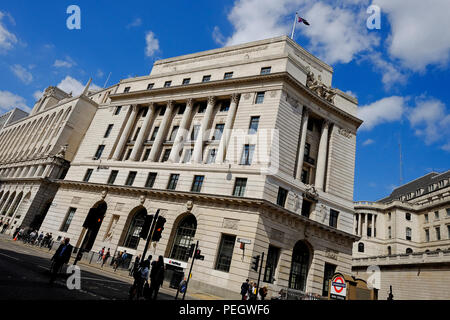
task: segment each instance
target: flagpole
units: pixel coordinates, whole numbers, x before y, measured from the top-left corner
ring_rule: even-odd
[[[294,40],[295,27],[296,27],[298,12],[296,12],[293,26],[291,35],[291,39]]]

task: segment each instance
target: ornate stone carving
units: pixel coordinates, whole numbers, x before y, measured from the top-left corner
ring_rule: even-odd
[[[111,242],[120,217],[119,215],[113,215],[111,221],[109,228],[105,235],[104,242]]]
[[[222,227],[226,229],[238,230],[240,220],[227,218],[224,218]]]
[[[244,96],[245,101],[246,100],[250,99],[251,96],[250,93],[246,93]]]
[[[68,145],[67,144],[62,146],[61,147],[59,151],[55,156],[56,158],[60,158],[64,159],[68,148]]]
[[[277,94],[277,90],[273,90],[269,92],[271,93],[269,94],[271,98],[275,98]]]
[[[193,208],[193,203],[192,201],[188,201],[186,204],[186,210],[187,212],[191,212]]]
[[[186,103],[186,107],[193,107],[194,103],[194,99],[190,98],[188,99],[187,99]]]
[[[241,95],[237,93],[233,93],[231,97],[231,101],[237,104],[238,104],[240,99]]]
[[[318,193],[314,185],[312,184],[310,185],[305,185],[305,193],[307,197],[314,200],[318,198]]]
[[[208,99],[208,104],[211,105],[215,105],[216,99],[216,97],[214,96],[209,96]]]
[[[143,205],[144,204],[146,199],[144,195],[141,195],[140,198],[140,204]]]
[[[306,84],[306,86],[320,97],[324,99],[333,104],[334,104],[334,99],[338,91],[325,85],[322,81],[321,75],[318,75],[316,80],[315,76],[309,68],[308,70]]]
[[[350,139],[351,138],[353,137],[353,133],[348,129],[342,129],[342,128],[338,130],[338,133],[345,137]]]
[[[168,102],[167,100],[167,106],[166,106],[169,110],[173,108],[175,104],[173,100],[169,100]]]
[[[101,197],[103,201],[106,197],[107,195],[107,190],[104,190],[103,192],[102,190]]]

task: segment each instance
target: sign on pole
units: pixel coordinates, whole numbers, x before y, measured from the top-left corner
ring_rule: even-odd
[[[330,297],[332,299],[342,300],[346,300],[347,292],[347,285],[343,275],[339,274],[335,274],[331,280]]]

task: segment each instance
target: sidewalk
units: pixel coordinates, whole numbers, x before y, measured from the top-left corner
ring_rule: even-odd
[[[81,267],[86,271],[101,275],[107,276],[119,280],[132,284],[134,281],[133,277],[129,276],[129,270],[121,269],[114,270],[109,264],[105,264],[103,268],[101,268],[101,263],[97,263],[97,259],[94,259],[90,262],[88,258],[85,257],[77,263]],[[56,250],[56,246],[50,250],[33,245],[25,244],[21,241],[15,241],[8,235],[1,234],[0,239],[5,241],[5,240],[21,247],[26,248],[45,255],[50,259]],[[222,298],[208,294],[194,291],[188,293],[186,296],[186,300],[223,300]],[[175,298],[177,290],[169,287],[169,283],[165,281],[162,288],[161,286],[160,292]],[[75,260],[75,255],[72,255],[71,262]],[[179,299],[183,296],[180,294],[178,298]]]

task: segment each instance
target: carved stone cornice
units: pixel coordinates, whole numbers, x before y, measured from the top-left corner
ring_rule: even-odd
[[[207,101],[208,105],[212,105],[214,106],[216,102],[217,99],[216,96],[208,96]]]
[[[237,93],[233,93],[231,97],[231,101],[236,104],[238,104],[240,100],[241,94]]]

